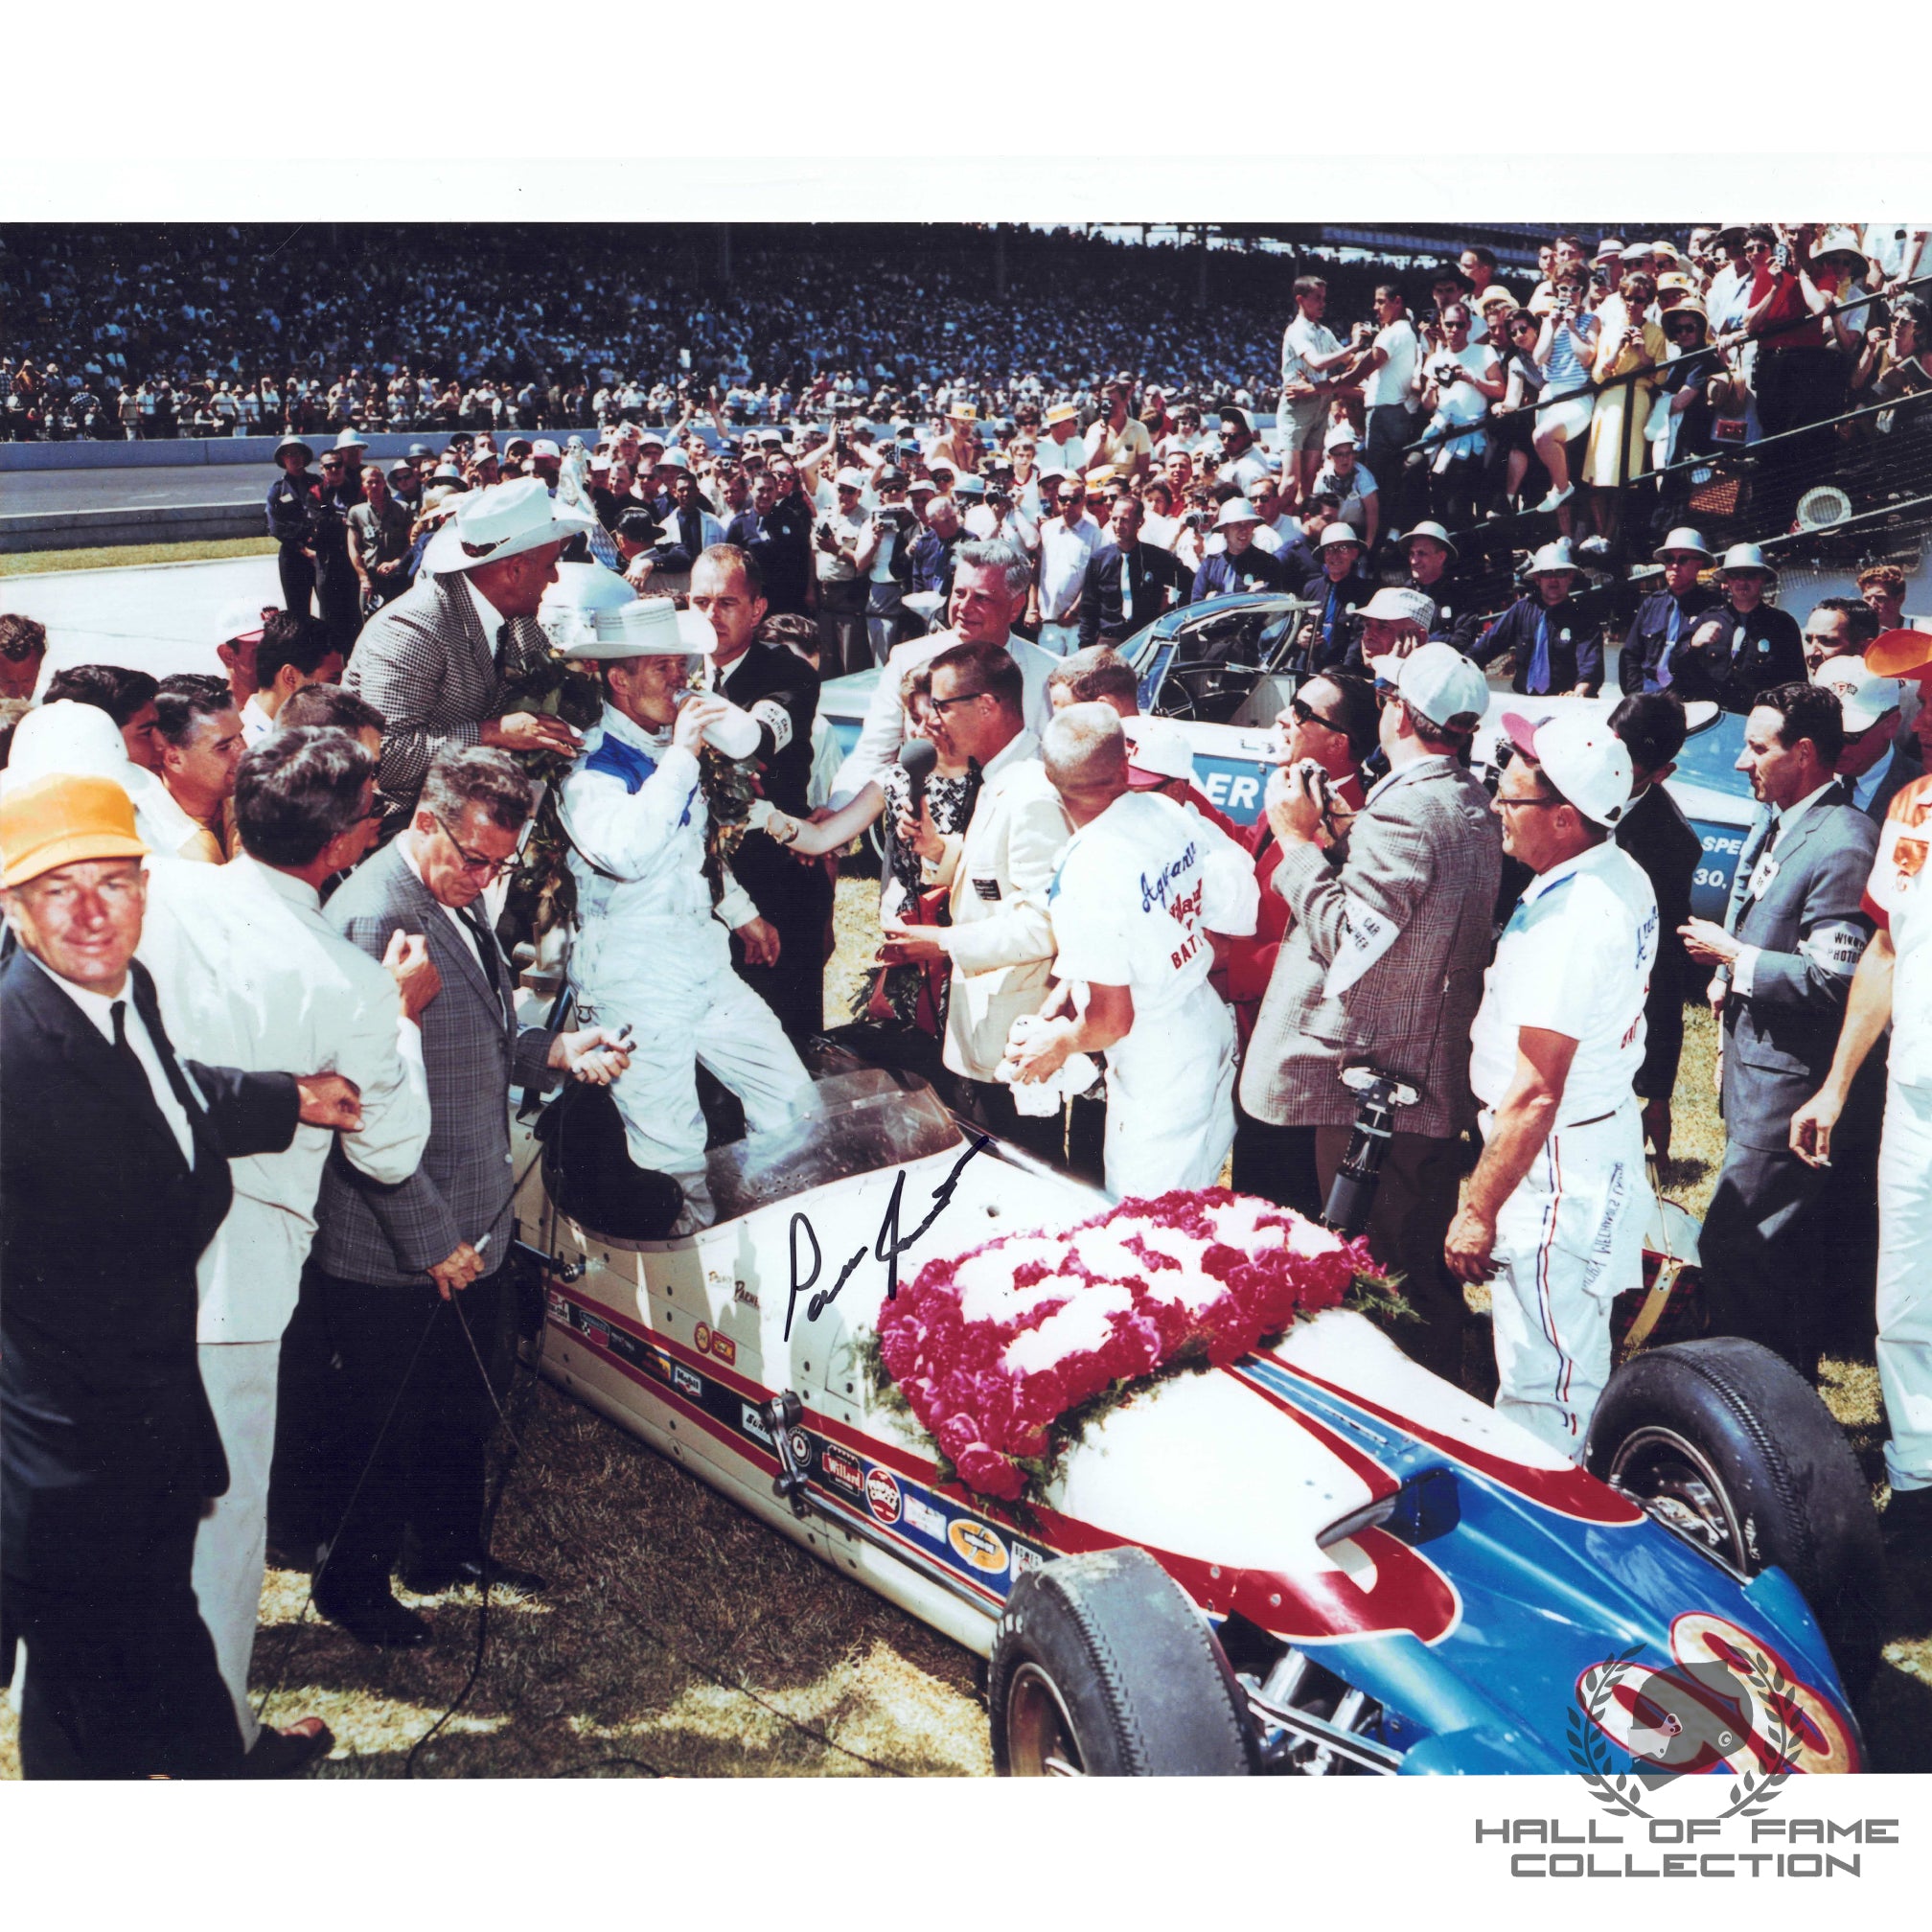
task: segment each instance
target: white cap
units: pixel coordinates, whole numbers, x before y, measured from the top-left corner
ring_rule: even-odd
[[[1215,529],[1222,529],[1231,524],[1244,522],[1256,523],[1260,522],[1259,514],[1245,497],[1234,497],[1224,503],[1216,518]]]
[[[1352,524],[1339,520],[1325,526],[1317,544],[1320,550],[1344,544],[1349,544],[1359,548],[1363,546],[1363,535]]]
[[[1845,728],[1852,733],[1864,732],[1901,705],[1906,686],[1902,680],[1879,675],[1869,668],[1861,656],[1850,653],[1826,661],[1820,665],[1810,680],[1822,689],[1831,690],[1839,699]]]
[[[22,716],[15,728],[7,768],[0,774],[0,795],[41,778],[57,776],[103,776],[127,787],[132,767],[121,731],[107,713],[96,705],[64,700],[36,706]]]
[[[662,448],[656,464],[652,467],[667,467],[677,470],[689,470],[690,466],[688,459],[682,450],[675,448]]]
[[[561,460],[562,453],[557,444],[551,439],[538,439],[531,446],[530,453],[533,458],[548,458]]]
[[[1518,713],[1505,713],[1502,723],[1511,743],[1540,765],[1552,787],[1586,817],[1606,828],[1616,826],[1629,807],[1634,771],[1627,748],[1610,727],[1606,715],[1597,709],[1578,707],[1534,724]]]
[[[1448,728],[1460,717],[1479,724],[1488,706],[1488,687],[1481,670],[1448,643],[1427,641],[1392,662],[1387,657],[1375,661],[1389,668],[1381,674],[1408,704],[1438,727]]]
[[[1578,568],[1566,540],[1560,540],[1538,548],[1523,573],[1528,578],[1560,572],[1576,574]]]
[[[1323,438],[1323,450],[1345,446],[1359,447],[1359,439],[1356,431],[1346,422],[1338,422],[1329,428]]]
[[[1718,566],[1720,574],[1735,571],[1758,571],[1769,576],[1776,576],[1776,567],[1765,556],[1760,546],[1755,543],[1739,542],[1732,545],[1727,549]]]
[[[836,487],[862,491],[865,487],[867,479],[863,472],[856,468],[846,468],[838,472],[835,477]]]
[[[1176,778],[1195,783],[1196,770],[1191,748],[1178,726],[1169,721],[1144,716],[1122,719],[1121,728],[1128,745],[1129,783],[1135,789],[1147,789]]]

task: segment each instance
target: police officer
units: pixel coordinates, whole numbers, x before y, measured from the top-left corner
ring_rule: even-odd
[[[316,573],[309,550],[310,510],[321,486],[318,478],[309,470],[314,451],[300,437],[287,435],[278,446],[274,456],[283,472],[267,492],[265,506],[268,533],[278,543],[278,569],[284,609],[302,615],[310,615]]]
[[[1643,1230],[1654,1201],[1645,1176],[1640,1110],[1633,1084],[1644,1051],[1644,1010],[1660,934],[1656,900],[1644,873],[1610,836],[1630,801],[1633,767],[1626,748],[1601,718],[1579,710],[1533,725],[1512,713],[1503,721],[1518,754],[1502,773],[1495,801],[1506,850],[1535,874],[1501,937],[1472,1030],[1471,1084],[1482,1106],[1483,1153],[1445,1242],[1444,1262],[1464,1282],[1499,1276],[1492,1300],[1500,1385],[1496,1409],[1576,1459],[1582,1457],[1591,1415],[1610,1371],[1610,1310],[1615,1295],[1641,1282]]]
[[[1300,645],[1307,674],[1360,663],[1360,611],[1369,603],[1374,588],[1362,565],[1363,550],[1360,535],[1353,525],[1338,520],[1322,530],[1319,543],[1322,570],[1308,579],[1300,591],[1302,600],[1313,607],[1302,628]]]
[[[1677,675],[1673,662],[1678,645],[1688,642],[1697,627],[1695,620],[1721,602],[1718,592],[1698,585],[1699,572],[1715,561],[1700,534],[1690,527],[1672,529],[1653,556],[1664,567],[1664,585],[1641,603],[1626,635],[1620,659],[1619,682],[1626,696],[1671,687]]]
[[[718,643],[710,667],[711,685],[757,722],[762,793],[779,811],[800,819],[809,816],[808,786],[820,678],[794,651],[756,640],[755,632],[768,611],[759,566],[751,555],[728,543],[703,551],[693,565],[689,606],[710,622]],[[770,1007],[795,1046],[823,1028],[824,936],[832,907],[834,883],[824,864],[800,862],[761,832],[748,834],[732,858],[732,871],[776,936],[775,957],[734,933],[731,952],[737,972]]]
[[[1601,682],[1603,652],[1599,634],[1572,599],[1577,573],[1566,542],[1561,541],[1539,548],[1525,573],[1529,588],[1493,626],[1472,654],[1476,662],[1484,667],[1506,652],[1513,655],[1513,690],[1525,695],[1594,695]]]
[[[345,658],[350,655],[361,627],[361,592],[350,549],[350,514],[360,502],[359,489],[352,489],[352,464],[349,452],[332,448],[320,460],[321,485],[310,503],[307,549],[313,562],[319,613]]]
[[[1433,602],[1436,613],[1428,640],[1448,642],[1462,656],[1469,656],[1481,629],[1481,616],[1473,596],[1455,569],[1459,554],[1446,529],[1438,522],[1427,520],[1417,523],[1402,540],[1401,547],[1409,567],[1409,587],[1419,591]]]
[[[1727,549],[1720,566],[1725,598],[1699,620],[1687,650],[1672,657],[1675,683],[1684,699],[1715,699],[1727,711],[1748,715],[1763,691],[1806,679],[1803,635],[1794,618],[1763,601],[1774,572],[1759,545],[1741,542]]]

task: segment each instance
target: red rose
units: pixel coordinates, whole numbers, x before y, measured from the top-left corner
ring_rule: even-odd
[[[1024,1475],[1011,1460],[982,1443],[975,1443],[954,1460],[960,1479],[969,1487],[980,1493],[1007,1500],[1016,1500],[1024,1490]]]
[[[1037,1424],[1050,1423],[1069,1407],[1066,1380],[1058,1370],[1050,1368],[1027,1375],[1021,1386],[1019,1413],[1025,1420]]]
[[[944,1418],[934,1433],[941,1451],[958,1467],[962,1457],[979,1438],[979,1432],[975,1419],[968,1415],[956,1414]]]

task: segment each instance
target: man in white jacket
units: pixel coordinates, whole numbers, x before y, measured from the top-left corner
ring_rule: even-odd
[[[242,761],[235,798],[242,852],[224,868],[162,858],[151,862],[140,958],[150,969],[182,1051],[253,1071],[303,1065],[344,1075],[360,1090],[361,1128],[342,1135],[302,1125],[287,1152],[233,1161],[234,1204],[197,1266],[199,1367],[232,1472],[229,1490],[201,1518],[192,1578],[251,1759],[291,1759],[290,1733],[262,1733],[248,1703],[247,1684],[264,1577],[268,1485],[275,1436],[279,1356],[316,1225],[313,1216],[324,1165],[338,1138],[345,1158],[379,1184],[398,1184],[417,1168],[431,1123],[417,1017],[440,988],[420,935],[398,934],[383,963],[343,941],[321,915],[319,886],[367,854],[378,823],[374,758],[347,732],[328,728],[275,732]],[[326,1749],[329,1736],[318,1727],[306,1737]],[[278,1760],[264,1772],[296,1768]]]
[[[739,756],[756,749],[757,723],[721,696],[686,689],[691,658],[716,650],[711,624],[663,598],[596,612],[591,632],[569,647],[567,656],[598,661],[607,693],[604,712],[560,792],[560,815],[568,837],[580,924],[570,968],[585,1023],[633,1029],[630,1070],[613,1090],[633,1163],[676,1179],[687,1197],[680,1230],[707,1225],[714,1216],[705,1178],[705,1122],[698,1097],[696,1069],[701,1062],[739,1096],[752,1133],[782,1125],[810,1100],[811,1078],[770,1009],[733,971],[727,931],[739,934],[753,964],[776,961],[779,936],[726,870],[716,908],[703,871],[708,807],[701,785],[700,746],[707,739]]]

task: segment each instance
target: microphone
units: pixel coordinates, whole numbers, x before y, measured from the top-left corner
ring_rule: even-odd
[[[900,748],[897,761],[908,775],[911,811],[916,816],[922,807],[926,784],[936,764],[937,748],[932,741],[924,739],[912,739],[905,742]]]

